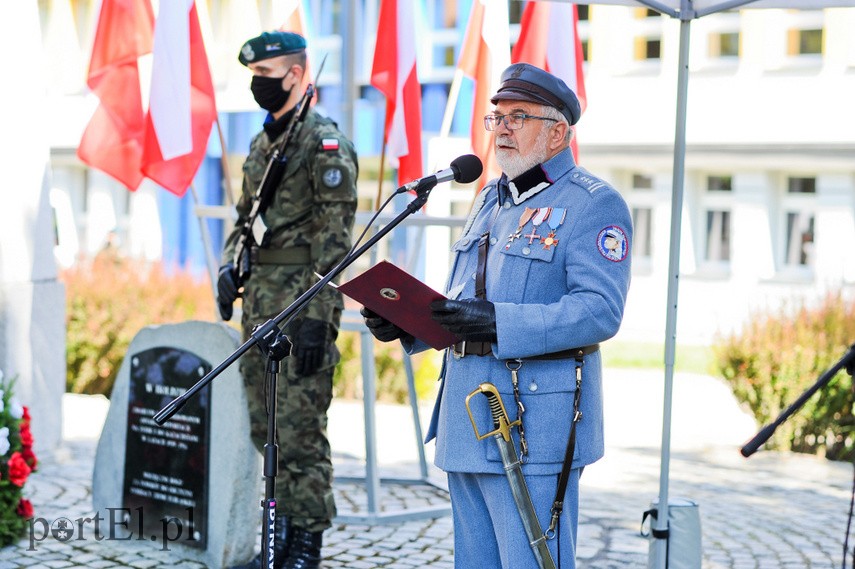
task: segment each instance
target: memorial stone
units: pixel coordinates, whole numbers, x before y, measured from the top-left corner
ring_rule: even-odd
[[[236,350],[239,344],[238,333],[228,325],[193,321],[179,324],[146,327],[140,331],[130,344],[111,395],[110,407],[97,450],[93,480],[93,502],[103,535],[149,542],[153,548],[173,551],[176,559],[194,559],[211,567],[227,567],[250,559],[258,541],[259,500],[261,487],[260,456],[251,442],[246,398],[237,363],[230,365],[162,426],[153,420],[154,413],[185,391]],[[246,483],[258,479],[259,484]]]

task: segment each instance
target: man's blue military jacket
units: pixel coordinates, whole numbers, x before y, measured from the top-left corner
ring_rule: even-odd
[[[465,404],[465,398],[483,382],[493,383],[498,389],[512,421],[518,415],[507,361],[523,360],[518,373],[524,430],[530,451],[523,470],[530,475],[559,473],[571,425],[575,387],[575,359],[531,360],[527,358],[603,342],[618,333],[630,281],[631,216],[621,195],[612,186],[575,165],[569,148],[540,166],[545,181],[524,188],[492,182],[478,195],[460,239],[453,246],[454,258],[447,289],[448,298],[474,298],[479,238],[489,230],[489,248],[486,273],[486,298],[495,304],[498,337],[490,355],[457,357],[447,350],[443,377],[426,440],[436,437],[435,465],[449,472],[504,473],[496,445],[490,440],[477,441]],[[599,459],[604,453],[600,351],[585,356],[582,371],[581,411],[573,467],[585,466]],[[493,429],[487,399],[479,393],[469,403],[481,434]]]

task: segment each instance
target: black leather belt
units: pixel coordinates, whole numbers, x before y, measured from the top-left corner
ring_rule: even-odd
[[[525,360],[549,360],[572,359],[589,355],[600,349],[599,343],[582,347],[563,350],[560,351],[523,358]],[[455,344],[451,347],[453,355],[458,358],[470,355],[486,356],[492,354],[491,344],[480,342],[470,342],[462,341]]]

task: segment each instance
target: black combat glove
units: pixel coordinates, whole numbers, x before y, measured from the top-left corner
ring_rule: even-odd
[[[316,372],[323,363],[327,347],[327,340],[328,324],[323,321],[306,318],[292,339],[293,343],[291,354],[295,359],[295,370],[298,375],[310,375]]]
[[[404,331],[399,327],[365,307],[363,307],[360,312],[364,319],[366,325],[374,337],[383,342],[388,342],[399,339],[412,339],[411,335]]]
[[[220,267],[218,274],[217,291],[218,291],[217,300],[218,309],[223,320],[227,321],[230,320],[233,314],[233,304],[238,295],[237,277],[237,273],[232,263],[228,263]]]
[[[497,341],[496,320],[494,304],[484,299],[470,298],[461,300],[444,299],[435,301],[430,304],[432,318],[444,328],[466,341],[493,343]]]

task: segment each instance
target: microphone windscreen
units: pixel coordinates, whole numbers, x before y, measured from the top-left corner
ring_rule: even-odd
[[[483,164],[477,156],[470,154],[460,156],[451,162],[450,166],[454,172],[454,180],[459,183],[468,183],[476,181],[483,172]]]

